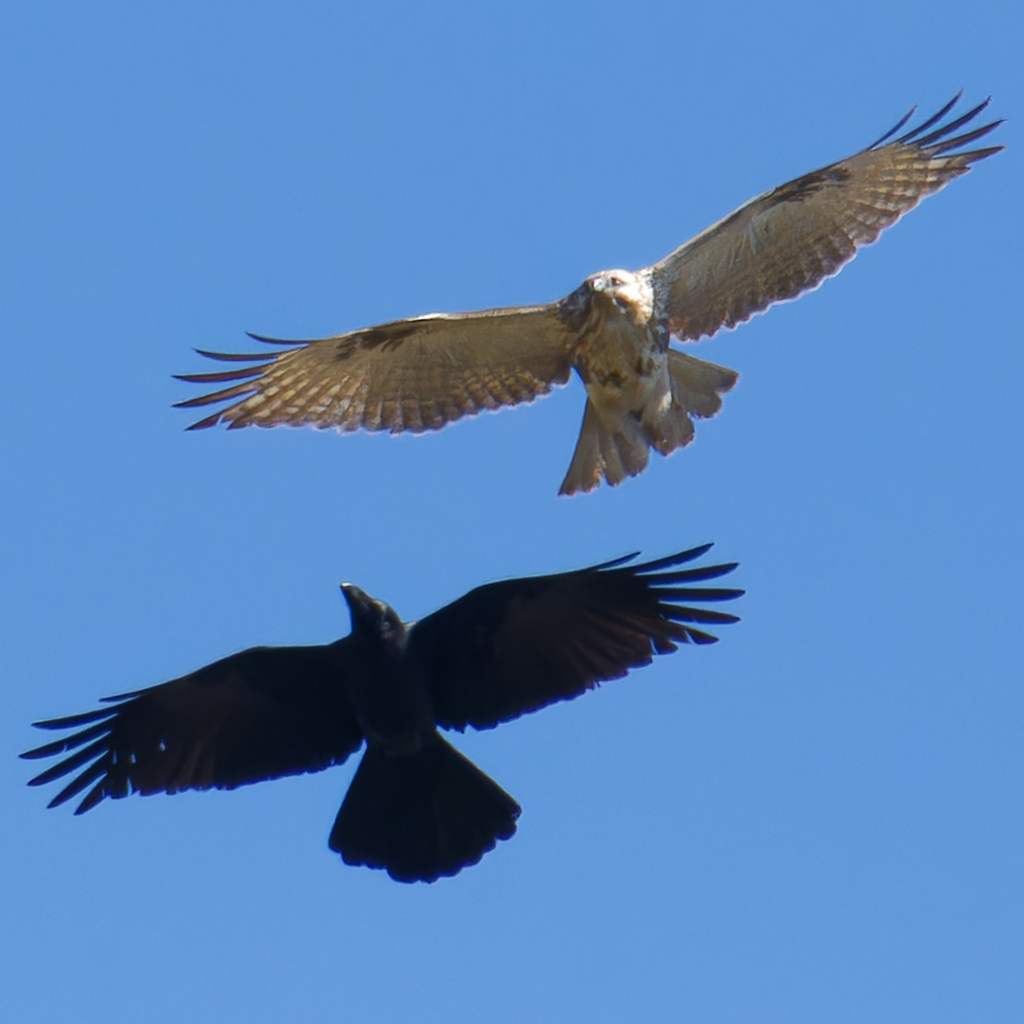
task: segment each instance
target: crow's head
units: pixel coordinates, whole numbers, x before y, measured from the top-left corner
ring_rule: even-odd
[[[343,583],[341,589],[350,610],[353,635],[376,638],[389,646],[399,648],[403,646],[406,632],[405,626],[394,610],[384,602],[373,598],[353,584]]]

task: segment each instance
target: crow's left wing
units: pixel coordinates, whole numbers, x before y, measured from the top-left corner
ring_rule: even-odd
[[[623,565],[636,555],[575,572],[503,581],[482,586],[411,627],[407,655],[422,667],[431,690],[438,725],[450,728],[488,728],[559,700],[571,699],[601,682],[624,676],[629,669],[650,663],[654,654],[675,651],[677,642],[712,643],[716,638],[692,624],[723,624],[737,621],[736,616],[696,607],[705,602],[733,599],[744,592],[740,590],[693,586],[733,571],[735,564],[682,569],[676,567],[706,554],[709,544],[664,559],[636,565]]]

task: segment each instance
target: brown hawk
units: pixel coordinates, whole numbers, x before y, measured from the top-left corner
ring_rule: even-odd
[[[702,585],[735,569],[735,564],[679,568],[707,553],[710,543],[657,561],[626,566],[636,555],[573,572],[485,584],[415,624],[403,624],[392,608],[346,583],[342,588],[351,613],[352,633],[330,645],[299,647],[260,647],[240,652],[174,681],[107,699],[107,708],[35,724],[43,729],[79,731],[21,755],[33,759],[72,753],[29,782],[36,786],[76,773],[49,805],[56,806],[87,790],[76,812],[86,812],[107,797],[235,787],[281,776],[318,771],[343,762],[366,742],[366,751],[339,811],[328,844],[348,863],[386,869],[395,879],[428,881],[458,872],[514,833],[520,809],[515,800],[440,737],[436,729],[487,729],[558,701],[567,700],[676,649],[676,643],[709,644],[717,639],[697,626],[731,624],[737,617],[694,605],[737,598],[743,591]]]
[[[961,149],[996,128],[1001,121],[953,135],[988,106],[988,100],[950,122],[933,129],[959,100],[959,94],[936,115],[889,143],[914,113],[913,109],[890,132],[858,154],[759,195],[652,266],[639,271],[611,270],[594,274],[565,299],[546,305],[415,317],[314,341],[284,341],[252,335],[258,342],[294,346],[276,355],[200,353],[212,359],[260,364],[221,372],[181,375],[182,380],[206,385],[230,382],[230,387],[179,403],[185,409],[226,401],[233,403],[191,426],[197,430],[225,420],[230,428],[284,424],[400,432],[434,430],[465,415],[530,401],[567,382],[574,369],[588,389],[581,433],[560,494],[593,490],[603,478],[614,485],[646,468],[650,447],[665,455],[692,441],[692,416],[709,417],[719,411],[722,394],[734,386],[738,373],[672,349],[669,341],[696,341],[816,287],[922,200],[1003,147]]]

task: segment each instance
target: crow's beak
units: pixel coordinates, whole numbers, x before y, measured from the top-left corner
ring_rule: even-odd
[[[353,631],[361,624],[366,623],[374,618],[374,603],[370,597],[358,587],[349,583],[341,583],[340,588],[349,608],[351,617]]]

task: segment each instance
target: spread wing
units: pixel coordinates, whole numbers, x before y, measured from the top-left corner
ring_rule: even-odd
[[[43,729],[81,729],[72,735],[20,755],[31,760],[76,751],[29,782],[40,786],[85,767],[48,805],[58,806],[95,783],[75,812],[84,813],[106,797],[119,798],[134,790],[146,794],[194,789],[227,788],[286,775],[316,771],[344,761],[362,742],[361,732],[345,696],[332,646],[255,648],[236,654],[174,681],[106,700],[111,706],[80,715],[35,723]]]
[[[859,247],[874,242],[884,230],[928,196],[969,170],[971,164],[998,152],[1003,146],[952,152],[990,133],[1000,121],[948,138],[987,107],[987,100],[961,117],[931,131],[959,99],[959,94],[934,117],[892,142],[882,145],[910,119],[913,110],[888,134],[855,156],[804,176],[753,199],[649,269],[655,294],[655,314],[670,335],[691,341],[744,321],[778,301],[794,298],[838,272],[854,256]]]
[[[394,322],[330,338],[306,342],[285,342],[254,336],[261,342],[299,346],[274,355],[229,355],[200,352],[211,359],[260,363],[220,373],[181,375],[179,379],[205,385],[231,383],[229,387],[177,404],[188,409],[226,401],[233,403],[193,425],[191,429],[212,426],[223,419],[230,427],[288,425],[419,432],[441,427],[468,414],[532,400],[568,380],[571,368],[570,355],[575,339],[553,303],[547,306],[498,309],[472,313],[436,314]]]
[[[743,591],[692,585],[730,573],[736,564],[680,569],[675,567],[704,555],[711,544],[640,565],[624,566],[633,556],[580,571],[499,582],[482,586],[412,626],[407,654],[423,667],[432,693],[437,724],[450,728],[488,728],[556,701],[573,698],[601,682],[624,676],[629,669],[650,663],[654,654],[675,651],[677,642],[712,643],[716,638],[691,624],[723,624],[737,621],[735,616],[696,607],[705,602],[733,599]]]

